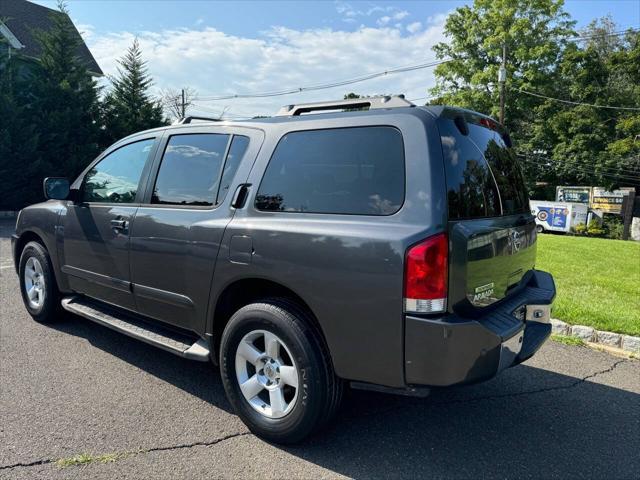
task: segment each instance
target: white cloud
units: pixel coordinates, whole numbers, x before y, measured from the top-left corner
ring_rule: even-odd
[[[412,34],[414,34],[419,31],[422,27],[422,26],[421,22],[414,22],[406,26],[407,31],[411,33]]]
[[[439,14],[432,15],[427,18],[427,24],[431,25],[435,25],[444,24],[444,23],[449,15],[449,14],[453,12],[453,10],[448,11],[450,12],[437,13]]]
[[[90,40],[93,36],[95,31],[95,27],[93,25],[89,24],[85,24],[78,22],[75,21],[73,22],[76,27],[76,28],[86,42]]]
[[[403,11],[399,11],[393,14],[393,19],[396,20],[401,20],[408,16],[409,16],[409,12],[408,12],[404,10]]]
[[[409,15],[409,12],[399,9],[392,5],[383,6],[377,5],[369,5],[368,8],[364,9],[355,8],[352,4],[340,1],[335,2],[336,11],[343,16],[342,21],[349,23],[354,23],[356,17],[370,17],[376,14],[385,14],[376,20],[377,25],[384,25],[388,23],[392,20],[398,21],[403,19]]]
[[[276,26],[256,38],[234,36],[212,28],[176,29],[153,32],[116,32],[105,35],[93,34],[87,38],[88,45],[105,74],[116,74],[117,59],[121,57],[137,35],[156,88],[179,88],[186,86],[194,88],[201,97],[241,93],[273,91],[319,84],[356,77],[398,66],[424,62],[434,58],[432,46],[443,39],[442,22],[414,32],[387,26],[380,28],[361,26],[356,31],[345,31],[322,28],[298,30]],[[220,112],[227,105],[231,114],[241,115],[272,114],[282,105],[289,103],[336,99],[351,91],[367,95],[387,93],[404,93],[409,97],[423,97],[434,82],[432,68],[402,74],[388,75],[364,82],[325,90],[277,97],[257,99],[235,99],[215,102],[198,101],[201,115],[211,111]]]

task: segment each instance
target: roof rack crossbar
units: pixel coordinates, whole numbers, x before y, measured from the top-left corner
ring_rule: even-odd
[[[368,108],[369,110],[394,108],[415,106],[413,103],[405,99],[403,95],[397,96],[383,96],[331,101],[320,102],[283,106],[275,116],[297,116],[302,114],[316,111],[333,110],[339,110],[347,108]]]
[[[220,119],[208,117],[194,116],[187,116],[182,118],[181,118],[175,123],[178,124],[188,124],[192,122],[192,120],[212,121],[216,122],[221,120]]]

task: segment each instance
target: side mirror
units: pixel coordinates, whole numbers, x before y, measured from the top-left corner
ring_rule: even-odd
[[[69,198],[70,192],[70,184],[68,179],[60,177],[48,177],[43,180],[44,195],[46,199],[65,200]]]

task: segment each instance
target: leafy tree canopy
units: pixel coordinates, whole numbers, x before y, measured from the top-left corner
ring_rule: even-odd
[[[476,0],[473,5],[459,8],[449,16],[445,24],[447,40],[434,48],[439,58],[451,60],[436,67],[435,73],[437,82],[431,93],[437,97],[430,103],[455,105],[498,116],[499,106],[498,70],[502,60],[502,47],[506,45],[506,64],[507,68],[505,124],[511,131],[532,192],[536,183],[597,185],[611,188],[625,185],[640,186],[639,174],[640,122],[638,111],[596,108],[559,102],[555,99],[600,105],[638,107],[640,103],[640,55],[638,33],[631,31],[623,37],[615,33],[615,24],[608,18],[595,21],[578,36],[574,30],[575,23],[564,10],[562,0]],[[532,92],[552,99],[537,97],[523,92]]]

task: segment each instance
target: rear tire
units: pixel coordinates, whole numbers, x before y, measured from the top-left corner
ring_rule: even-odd
[[[220,356],[221,375],[227,396],[235,411],[252,432],[265,439],[276,443],[289,444],[298,442],[325,424],[337,410],[342,394],[342,381],[335,376],[329,355],[323,340],[308,314],[296,304],[285,299],[268,299],[263,302],[250,304],[237,311],[228,322],[221,339]]]
[[[22,251],[19,263],[19,273],[20,289],[25,307],[34,320],[41,323],[50,323],[56,320],[60,311],[60,297],[48,251],[39,243],[31,240]]]

